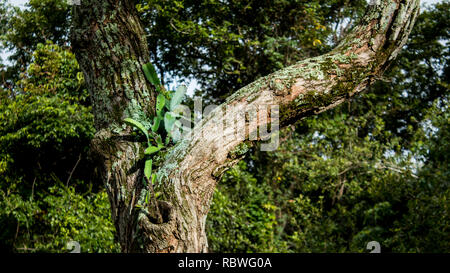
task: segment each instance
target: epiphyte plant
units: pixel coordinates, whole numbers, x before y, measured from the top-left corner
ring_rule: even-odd
[[[152,117],[153,119],[153,123],[146,127],[143,122],[135,119],[129,118],[124,119],[124,122],[140,131],[146,136],[147,146],[144,152],[145,157],[144,174],[144,186],[148,186],[153,195],[153,199],[156,199],[153,187],[157,179],[157,174],[153,172],[152,167],[153,163],[152,156],[169,145],[171,140],[175,143],[179,140],[180,133],[178,132],[181,128],[179,119],[180,115],[176,114],[175,112],[177,108],[181,103],[186,94],[187,89],[185,85],[181,85],[174,91],[166,91],[161,84],[154,67],[150,62],[142,66],[143,71],[146,78],[155,88],[157,95],[155,110],[156,115]],[[148,191],[145,199],[148,204]],[[158,206],[155,207],[158,211]]]

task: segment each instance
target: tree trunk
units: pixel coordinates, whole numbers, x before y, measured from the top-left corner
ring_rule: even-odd
[[[217,180],[227,168],[233,165],[252,143],[246,139],[259,140],[265,136],[258,129],[270,127],[274,130],[278,125],[277,116],[282,127],[298,120],[333,108],[364,89],[380,77],[405,43],[419,12],[420,0],[382,0],[376,5],[371,5],[361,23],[330,53],[303,61],[259,79],[235,93],[194,127],[192,131],[160,158],[157,171],[159,182],[156,190],[162,192],[162,199],[159,203],[164,222],[157,225],[151,212],[138,206],[143,204],[146,191],[142,183],[143,171],[143,146],[129,137],[131,129],[123,125],[123,118],[154,114],[155,91],[145,81],[141,66],[150,60],[144,32],[131,0],[109,0],[105,1],[83,0],[80,6],[74,6],[72,37],[72,46],[85,76],[92,98],[97,133],[92,144],[111,203],[112,215],[122,249],[126,252],[206,252],[208,248],[205,230],[205,223]],[[268,106],[268,110],[259,113],[256,119],[249,113],[241,115],[247,109],[258,109],[262,106]]]

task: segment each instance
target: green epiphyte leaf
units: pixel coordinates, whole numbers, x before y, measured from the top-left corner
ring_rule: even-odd
[[[178,120],[176,120],[172,129],[172,138],[175,143],[179,141],[181,138],[181,126],[182,126],[180,121]]]
[[[160,84],[161,85],[155,69],[153,65],[151,63],[147,63],[142,66],[145,76],[150,83],[156,87],[159,88]]]
[[[167,98],[165,102],[165,106],[170,112],[170,105],[173,95],[175,91],[171,91],[167,92],[167,94],[169,98],[168,99]]]
[[[144,125],[141,123],[133,119],[129,118],[125,118],[124,121],[126,123],[136,128],[137,128],[143,132],[147,139],[148,141],[149,137],[148,132]]]
[[[144,187],[145,187],[149,186],[147,185],[147,181],[144,177],[142,180]]]
[[[144,152],[145,155],[150,155],[155,153],[159,151],[162,147],[161,146],[155,147],[157,146],[151,146],[147,148],[146,148]]]
[[[146,176],[149,181],[151,179],[152,167],[152,159],[149,159],[145,161],[144,175]]]
[[[164,118],[164,123],[165,129],[168,134],[170,134],[171,131],[176,120],[172,113],[170,112],[166,112]]]
[[[162,111],[164,107],[165,103],[166,100],[164,95],[160,93],[157,97],[156,107],[156,111],[159,116]]]
[[[154,172],[154,174],[152,174],[151,183],[154,185],[156,181],[157,176]]]
[[[168,145],[170,141],[171,135],[169,132],[165,140],[165,145],[167,146]]]
[[[170,110],[173,111],[174,111],[177,106],[181,103],[186,93],[187,89],[188,88],[184,85],[182,85],[178,87],[172,98],[170,102]]]
[[[162,139],[160,135],[156,135],[155,139],[157,144],[158,144],[158,146],[164,147],[164,145],[162,141]]]
[[[154,122],[151,128],[154,133],[156,133],[158,130],[160,125],[161,119],[161,117],[157,116],[158,117],[154,117]]]

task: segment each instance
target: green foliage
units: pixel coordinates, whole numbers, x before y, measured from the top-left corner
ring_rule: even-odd
[[[30,0],[24,5],[28,8],[22,9],[15,7],[5,6],[5,11],[3,14],[0,7],[0,27],[1,31],[0,40],[0,51],[3,48],[13,53],[10,57],[11,64],[4,69],[5,77],[5,82],[1,83],[10,86],[14,86],[19,77],[22,68],[28,66],[32,61],[32,54],[36,49],[37,45],[50,40],[61,46],[67,43],[69,35],[70,25],[68,18],[70,18],[70,6],[66,0]]]
[[[253,150],[250,157],[227,173],[219,184],[207,222],[209,243],[212,251],[241,252],[269,251],[278,252],[365,252],[368,241],[379,241],[383,252],[449,252],[449,182],[449,112],[448,81],[449,2],[446,1],[421,14],[407,45],[385,76],[390,82],[379,82],[366,94],[359,95],[349,103],[315,117],[302,121],[282,132],[283,143],[277,151],[269,153],[258,152],[258,146]],[[255,225],[251,231],[247,231],[248,216],[260,213],[264,208],[263,204],[273,204],[275,219],[271,229]],[[254,186],[266,194],[248,189]],[[268,221],[269,217],[257,221]]]
[[[124,118],[124,122],[140,130],[146,137],[148,143],[150,144],[150,141],[148,132],[144,125],[138,121],[134,120],[130,118],[126,118],[125,120]]]
[[[153,146],[151,146],[147,148],[144,153],[147,155],[150,155],[155,153],[162,149],[165,146],[157,146],[159,147]]]
[[[172,113],[168,112],[166,112],[164,116],[164,127],[167,132],[171,132],[171,131],[176,120],[174,115]]]
[[[40,45],[33,55],[34,61],[18,81],[20,88],[15,90],[12,96],[5,95],[5,99],[0,102],[0,161],[3,165],[8,164],[9,175],[25,175],[27,179],[32,179],[37,174],[32,172],[37,163],[44,172],[50,171],[56,166],[48,166],[54,163],[65,163],[66,151],[70,151],[76,155],[84,152],[86,146],[94,134],[93,119],[90,108],[87,104],[87,95],[82,77],[80,80],[79,68],[74,56],[66,50],[50,43]]]
[[[212,205],[208,216],[207,229],[210,249],[216,252],[277,252],[286,249],[286,243],[278,239],[277,214],[279,208],[274,204],[272,199],[273,193],[269,185],[258,183],[258,181],[252,174],[248,172],[247,164],[241,160],[238,166],[225,174],[219,187],[220,190],[216,191]]]
[[[157,98],[156,107],[156,113],[159,114],[157,117],[155,117],[158,121],[160,117],[160,116],[162,113],[163,109],[166,104],[166,100],[164,95],[162,94],[158,94]],[[159,126],[155,126],[156,130],[151,129],[154,131],[156,131],[157,130]]]
[[[433,166],[428,155],[425,162],[429,162],[418,171],[412,162],[425,155],[420,153],[414,156],[404,156],[402,152],[392,152],[400,141],[392,137],[387,145],[375,139],[385,134],[381,118],[376,123],[378,133],[370,137],[358,137],[358,129],[368,123],[362,118],[350,118],[342,113],[343,108],[332,115],[333,119],[319,117],[303,123],[300,129],[311,133],[290,132],[292,136],[275,152],[263,157],[257,153],[246,163],[242,162],[224,176],[215,195],[207,223],[207,230],[211,251],[223,252],[364,252],[367,243],[374,240],[380,242],[383,252],[445,252],[449,250],[446,240],[449,230],[449,163],[440,158],[438,166]],[[449,133],[447,124],[439,123],[439,134],[425,142],[439,140],[440,149],[437,154],[448,154],[448,143],[441,138]],[[433,124],[444,121],[448,123],[448,108],[444,112],[434,110]],[[272,214],[263,214],[268,204],[274,207]],[[431,155],[434,149],[424,148]],[[255,215],[262,216],[251,219]]]
[[[173,137],[175,129],[178,129],[174,127],[178,115],[174,112],[181,103],[185,96],[187,90],[186,86],[180,86],[174,93],[168,92],[158,93],[157,99],[155,107],[157,116],[153,117],[154,122],[148,128],[142,123],[140,121],[129,118],[124,119],[125,122],[133,127],[138,128],[147,137],[148,147],[147,149],[149,152],[153,150],[150,143],[152,142],[158,144],[159,149],[163,148],[162,141],[161,142],[162,136],[166,136],[166,143],[169,143],[170,139],[175,142],[178,140]],[[155,69],[151,63],[143,64],[143,70],[148,81],[154,85],[156,90],[162,91],[166,89],[161,85]],[[163,121],[165,132],[160,131],[160,123]],[[166,107],[168,111],[164,110],[164,107]],[[150,130],[152,134],[148,134]]]
[[[142,68],[147,79],[151,84],[158,88],[161,84],[157,75],[156,71],[154,67],[151,63],[146,63],[148,64],[144,64]]]
[[[170,105],[169,110],[173,112],[173,111],[177,110],[176,109],[181,103],[183,99],[186,94],[187,90],[186,86],[182,85],[177,88],[177,89],[170,101]]]
[[[68,50],[48,41],[44,44],[38,43],[32,55],[33,61],[29,66],[25,73],[22,73],[18,82],[18,87],[25,93],[31,93],[34,95],[58,97],[62,98],[70,102],[77,102],[83,105],[88,105],[88,93],[84,86],[84,79],[74,54]]]
[[[108,201],[106,193],[98,190],[98,184],[91,184],[94,172],[90,159],[86,156],[90,141],[94,134],[93,118],[87,92],[84,86],[84,81],[74,55],[69,51],[50,42],[43,44],[37,44],[32,56],[33,61],[21,75],[14,90],[0,90],[0,243],[0,249],[4,251],[25,252],[67,252],[66,245],[69,241],[74,240],[80,243],[82,252],[119,252],[118,244],[114,242],[114,228],[111,220]],[[65,182],[68,186],[63,186],[61,180]]]
[[[151,188],[151,192],[154,192],[153,185],[157,178],[157,174],[152,172],[153,161],[151,157],[154,154],[165,148],[165,145],[168,145],[171,140],[176,143],[178,139],[175,131],[180,127],[175,128],[177,115],[173,112],[181,103],[186,94],[186,86],[179,86],[174,94],[168,93],[159,93],[157,97],[155,108],[156,116],[153,118],[154,122],[148,129],[140,122],[131,118],[123,119],[126,123],[140,130],[147,137],[147,147],[143,153],[146,157],[144,167],[144,175],[143,182],[145,186],[147,180]],[[147,80],[153,85],[158,92],[165,90],[161,84],[154,67],[151,63],[147,63],[142,67]],[[164,133],[160,128],[160,123],[164,122]],[[145,199],[147,204],[150,200],[147,196],[151,193],[147,192]],[[163,136],[165,136],[164,146],[163,142]],[[169,111],[164,111],[165,106]],[[152,142],[155,146],[152,146]]]
[[[152,159],[149,159],[145,161],[144,175],[150,180],[152,175]]]
[[[82,194],[76,193],[74,186],[67,187],[60,185],[55,185],[49,188],[49,192],[38,192],[28,198],[19,193],[14,183],[6,191],[0,190],[1,199],[0,206],[0,221],[3,227],[0,235],[2,239],[2,248],[14,246],[16,252],[68,252],[65,245],[72,240],[80,243],[82,252],[98,253],[113,252],[118,252],[120,249],[114,239],[115,230],[110,218],[110,210],[108,198],[105,192]],[[10,231],[18,232],[12,235]]]
[[[80,243],[82,252],[101,253],[118,252],[120,249],[114,239],[115,229],[111,221],[109,201],[106,192],[102,191],[96,194],[86,194],[82,195],[75,192],[75,187],[70,187],[66,188],[59,186],[54,186],[49,189],[50,194],[44,198],[44,202],[48,207],[48,211],[44,218],[44,222],[49,224],[51,231],[41,240],[48,243],[41,246],[43,251],[53,250],[59,252],[66,252],[66,243],[72,240]]]
[[[363,11],[367,1],[317,0],[297,0],[293,1],[277,0],[228,0],[224,1],[214,0],[205,1],[183,0],[170,1],[158,0],[141,0],[137,7],[142,19],[152,38],[148,40],[152,61],[158,68],[162,75],[167,75],[166,79],[179,77],[196,79],[202,87],[202,95],[205,100],[224,100],[228,95],[256,79],[307,57],[328,50],[327,40],[333,31],[332,24],[338,29],[344,25],[345,17]]]

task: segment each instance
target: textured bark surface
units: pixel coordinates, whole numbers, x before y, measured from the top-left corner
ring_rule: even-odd
[[[143,148],[141,144],[127,140],[130,130],[123,125],[123,118],[144,113],[148,115],[153,114],[155,95],[151,87],[146,81],[141,69],[142,65],[148,62],[149,56],[145,34],[137,16],[133,1],[108,1],[82,0],[80,6],[74,6],[73,21],[71,36],[73,50],[82,69],[89,89],[94,111],[97,133],[92,143],[93,154],[98,160],[98,165],[111,203],[112,217],[116,227],[119,240],[123,251],[130,251],[135,231],[136,214],[133,209],[136,198],[142,192],[142,180],[141,161]]]
[[[375,5],[370,6],[364,19],[345,40],[330,53],[314,58],[308,59],[259,79],[238,91],[197,125],[192,132],[170,150],[161,161],[158,173],[160,181],[158,190],[163,192],[160,208],[164,213],[164,224],[154,224],[150,212],[134,207],[142,201],[142,147],[137,143],[129,141],[126,137],[130,129],[122,126],[123,118],[141,113],[151,113],[155,96],[145,83],[140,67],[148,58],[144,33],[130,1],[103,1],[101,7],[94,1],[83,0],[81,7],[76,7],[74,15],[73,46],[88,83],[93,99],[98,132],[92,146],[98,155],[104,181],[110,197],[112,212],[123,251],[168,252],[206,252],[208,247],[205,231],[205,222],[217,180],[226,168],[232,166],[245,151],[242,145],[250,145],[237,133],[243,130],[246,139],[254,134],[259,126],[272,126],[270,119],[259,117],[256,121],[240,114],[245,109],[269,105],[278,105],[281,127],[298,120],[333,108],[364,89],[380,77],[405,43],[419,12],[420,0],[384,0]],[[263,115],[272,116],[274,108]],[[222,130],[218,130],[222,124],[227,124]],[[117,45],[121,50],[113,51]],[[220,114],[226,109],[225,115]]]

